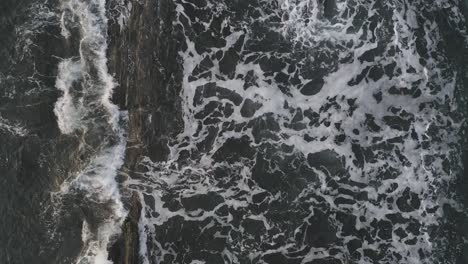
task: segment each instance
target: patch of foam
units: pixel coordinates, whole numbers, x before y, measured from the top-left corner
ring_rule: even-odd
[[[132,9],[133,5],[131,1],[117,0],[119,1],[115,1],[115,7],[112,9],[118,14],[116,15],[112,16],[117,18],[117,24],[118,24],[121,31],[127,26],[128,20],[131,14]]]
[[[303,43],[309,53],[314,49],[331,56],[330,65],[325,65],[324,85],[318,93],[312,96],[303,95],[295,86],[286,92],[281,90],[280,84],[255,61],[247,63],[241,59],[236,66],[233,76],[253,72],[257,80],[253,88],[244,89],[244,79],[226,76],[221,71],[217,52],[227,52],[244,33],[244,44],[253,36],[249,26],[255,22],[248,19],[238,25],[225,16],[221,27],[229,25],[230,34],[225,38],[226,46],[209,48],[199,54],[190,28],[202,25],[206,30],[216,15],[201,22],[184,11],[185,0],[177,3],[177,24],[185,34],[187,48],[180,52],[184,73],[181,94],[185,129],[170,146],[169,160],[165,163],[153,163],[146,159],[141,163],[149,169],[140,178],[129,181],[129,187],[154,198],[154,204],[145,204],[146,215],[141,224],[148,228],[140,235],[157,247],[157,253],[145,249],[143,253],[159,263],[167,255],[174,258],[186,252],[177,252],[177,248],[159,241],[157,230],[178,216],[188,222],[199,221],[203,231],[217,225],[229,228],[240,237],[232,241],[222,255],[231,259],[247,251],[251,253],[251,260],[275,252],[285,253],[299,246],[289,241],[277,249],[262,251],[259,244],[252,244],[244,230],[232,223],[233,215],[221,216],[213,213],[223,205],[242,214],[244,219],[257,219],[267,229],[281,225],[264,213],[248,211],[254,195],[264,191],[261,187],[250,182],[255,161],[245,160],[238,162],[216,161],[213,157],[228,139],[246,137],[255,142],[253,129],[245,124],[271,114],[278,124],[277,138],[261,140],[252,144],[259,154],[266,144],[276,146],[276,158],[285,159],[289,154],[281,152],[279,146],[293,146],[293,153],[301,157],[325,150],[332,150],[345,159],[345,168],[354,182],[366,185],[362,187],[340,182],[340,175],[329,175],[313,167],[320,184],[313,183],[304,188],[291,205],[291,209],[306,207],[304,221],[314,216],[314,208],[325,208],[330,211],[340,239],[345,243],[331,248],[340,253],[334,256],[346,261],[352,256],[345,244],[358,236],[345,234],[344,225],[333,214],[349,214],[356,217],[356,229],[372,231],[375,221],[388,220],[389,215],[398,214],[408,221],[422,223],[417,234],[409,234],[406,239],[399,238],[394,230],[408,227],[408,222],[393,224],[390,241],[374,235],[360,247],[359,263],[372,263],[371,259],[363,255],[363,250],[387,251],[381,263],[431,263],[431,257],[421,259],[420,253],[431,255],[435,244],[430,235],[430,229],[441,224],[443,212],[439,206],[452,200],[447,187],[451,185],[456,173],[444,171],[442,163],[445,156],[456,155],[459,125],[439,107],[454,97],[454,82],[442,74],[444,59],[437,46],[440,41],[438,25],[429,19],[421,26],[417,21],[418,10],[434,11],[433,7],[419,2],[410,4],[405,1],[391,1],[379,7],[384,14],[380,14],[373,3],[358,0],[356,10],[350,2],[338,1],[338,14],[349,13],[340,23],[332,24],[319,16],[320,8],[319,1],[280,1],[280,10],[274,10],[282,20],[282,24],[270,23],[271,30],[292,37],[293,43]],[[229,99],[214,93],[195,103],[197,88],[212,82],[234,94],[239,94],[244,103],[248,98],[262,106],[250,117],[244,117],[241,113],[242,104],[236,105]],[[182,208],[170,210],[164,198],[177,202],[212,192],[221,195],[225,201],[211,210],[186,210]],[[353,86],[349,81],[372,67],[381,67],[392,63],[402,72],[392,77],[384,75],[374,80],[368,76]],[[216,116],[219,121],[205,123],[208,117],[197,117],[212,101],[234,107],[230,117]],[[377,21],[373,30],[356,29],[350,33],[346,32],[355,18],[357,7]],[[304,128],[295,130],[289,127],[298,111],[304,112],[309,109],[319,114],[317,125],[310,128],[307,120],[300,121]],[[398,209],[397,201],[407,189],[416,194],[421,203],[419,208],[406,212]],[[431,56],[425,58],[417,52],[415,30],[424,27],[425,48]],[[330,248],[313,248],[304,257],[303,261],[331,257]],[[373,157],[361,166],[357,165],[353,144],[373,153]],[[410,121],[409,129],[398,129],[384,121],[399,114]],[[349,204],[336,204],[336,198],[354,199],[348,192],[365,191],[369,198]],[[406,96],[390,92],[393,86],[407,88],[413,85],[422,92],[420,96]],[[214,66],[205,70],[205,77],[193,78],[192,74],[205,58],[210,58]],[[386,45],[381,53],[370,61],[359,59],[365,54],[379,47],[379,43]],[[382,179],[381,172],[394,168],[400,169],[393,178]],[[187,152],[196,154],[192,160],[179,164],[178,159]],[[369,114],[380,129],[374,132],[366,126]],[[223,124],[243,125],[243,129],[223,131]],[[218,178],[215,174],[217,169],[228,171],[230,179]],[[284,56],[273,51],[260,54],[251,51],[252,55],[274,57]],[[282,201],[284,194],[278,193],[265,199]],[[334,139],[343,133],[348,137],[339,145]],[[357,107],[352,114],[348,99],[354,100]],[[273,1],[265,1],[265,10],[256,10],[266,16],[268,5]],[[261,241],[273,244],[274,238],[264,236]],[[384,95],[379,103],[374,96],[379,93]],[[332,50],[325,45],[330,42],[338,48]],[[352,41],[348,48],[339,44]],[[396,48],[396,55],[385,55]],[[451,123],[454,130],[443,129]],[[350,60],[333,64],[349,56]],[[334,123],[341,123],[341,129],[335,128]],[[229,8],[218,3],[211,3],[220,7]],[[309,81],[301,78],[302,85]],[[280,230],[282,235],[292,235]],[[315,139],[306,140],[306,135]],[[198,146],[209,145],[204,149]]]
[[[110,115],[109,123],[116,129],[118,125],[119,109],[110,101],[113,89],[116,85],[112,76],[108,73],[106,53],[107,47],[107,19],[105,15],[105,1],[96,0],[89,3],[85,1],[75,0],[71,0],[62,3],[62,8],[67,15],[66,18],[71,25],[79,24],[81,28],[80,55],[80,69],[81,73],[83,94],[81,99],[84,105],[84,111],[88,112],[85,115],[93,112],[96,105],[101,105],[106,108]],[[78,68],[76,64],[67,63],[66,62],[64,66],[72,66],[70,73],[64,73],[66,78],[65,84],[70,84],[68,74],[75,73],[71,76],[76,76]],[[62,23],[63,30],[67,30],[66,23]],[[92,76],[94,71],[96,71],[97,76]]]
[[[120,191],[119,186],[115,179],[117,172],[124,162],[126,143],[126,138],[123,127],[118,133],[119,141],[115,145],[105,148],[94,156],[86,167],[77,175],[71,177],[62,184],[59,192],[53,194],[56,200],[62,196],[75,194],[84,195],[84,200],[88,203],[84,206],[91,206],[88,204],[96,204],[98,207],[91,210],[99,210],[102,212],[95,212],[99,215],[104,215],[104,219],[100,219],[98,223],[93,223],[94,225],[98,224],[97,229],[90,230],[86,218],[83,223],[83,233],[82,238],[84,245],[76,263],[79,264],[104,264],[113,263],[107,260],[108,256],[107,249],[112,238],[121,232],[121,226],[127,214],[121,201]],[[122,122],[127,122],[126,112],[122,112]]]
[[[348,5],[347,1],[340,0],[336,1],[336,14],[332,17],[338,21],[331,21],[324,17],[324,1],[310,0],[278,0],[279,5],[282,10],[282,26],[280,29],[286,37],[292,36],[294,41],[298,41],[311,46],[322,41],[343,41],[356,40],[356,34],[347,34],[346,30],[352,26],[352,21],[355,14],[349,13]]]
[[[56,86],[63,94],[57,101],[54,108],[54,112],[57,117],[58,126],[63,134],[71,134],[75,129],[80,128],[83,109],[82,103],[78,100],[75,100],[72,95],[72,85],[81,79],[81,63],[72,59],[66,59],[61,61],[58,67],[58,75],[56,81]]]
[[[85,246],[81,253],[76,262],[78,264],[87,264],[91,263],[98,264],[112,264],[112,261],[108,261],[107,243],[109,242],[108,239],[112,233],[109,233],[110,230],[98,230],[98,236],[102,237],[95,240],[93,232],[89,228],[88,222],[84,221],[82,228],[82,241]]]
[[[0,116],[0,130],[8,131],[10,133],[14,135],[22,137],[26,136],[29,132],[25,127],[20,124],[16,124],[11,122],[11,121],[5,119]]]
[[[53,25],[57,24],[58,18],[57,13],[49,7],[47,2],[35,2],[28,7],[26,12],[27,18],[24,24],[21,24],[15,27],[15,32],[18,39],[15,44],[16,51],[19,55],[19,60],[21,60],[26,56],[30,55],[31,46],[34,45],[33,40],[34,36],[44,31],[45,28],[49,25]]]
[[[116,175],[124,160],[126,144],[126,125],[128,121],[127,113],[119,111],[118,107],[111,102],[112,91],[116,85],[112,77],[108,72],[106,55],[107,45],[107,23],[105,1],[101,0],[85,1],[77,0],[62,1],[62,35],[67,38],[76,32],[68,28],[80,27],[80,58],[64,59],[59,65],[59,72],[56,82],[56,86],[63,94],[56,104],[55,111],[61,131],[65,134],[70,134],[75,131],[81,131],[83,140],[82,147],[86,148],[87,140],[97,142],[98,146],[92,146],[95,152],[81,171],[64,182],[58,195],[83,195],[89,209],[95,211],[98,223],[89,223],[87,218],[83,224],[83,239],[84,245],[81,253],[77,260],[78,264],[107,264],[112,262],[107,260],[108,255],[107,249],[113,237],[121,231],[120,227],[126,215],[126,212],[121,201],[119,186],[115,179]]]

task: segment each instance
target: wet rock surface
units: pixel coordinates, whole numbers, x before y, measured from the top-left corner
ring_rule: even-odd
[[[114,77],[119,84],[114,91],[113,100],[120,108],[128,111],[129,118],[128,139],[124,164],[122,168],[122,182],[128,180],[146,170],[138,165],[144,157],[148,157],[155,161],[161,161],[166,159],[168,152],[167,146],[169,139],[179,133],[182,125],[180,114],[181,103],[178,97],[180,90],[180,66],[177,61],[176,48],[180,45],[175,37],[169,22],[173,20],[174,13],[172,1],[124,1],[123,5],[116,2],[109,2],[108,10],[116,10],[120,7],[132,6],[124,27],[118,24],[117,18],[121,13],[114,13],[116,20],[111,20],[109,28],[109,46],[108,51],[110,71],[114,73]],[[138,192],[126,193],[123,188],[129,210],[129,214],[124,223],[121,234],[110,250],[110,258],[114,263],[131,264],[141,263],[140,248],[140,236],[138,224],[142,205],[138,197]],[[208,60],[205,67],[210,65]],[[151,250],[153,245],[148,245]]]
[[[140,252],[139,235],[139,223],[141,214],[142,206],[137,193],[134,193],[131,198],[129,212],[122,226],[122,232],[118,239],[112,245],[109,250],[109,259],[113,261],[114,264],[136,264],[140,263],[139,256]]]

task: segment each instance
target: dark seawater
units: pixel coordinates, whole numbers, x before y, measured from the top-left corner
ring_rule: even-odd
[[[468,264],[468,150],[466,118],[468,111],[468,2],[459,0],[410,1],[330,0],[27,0],[21,1],[1,0],[0,11],[0,264],[45,263],[110,264],[235,263],[270,264],[427,263]]]

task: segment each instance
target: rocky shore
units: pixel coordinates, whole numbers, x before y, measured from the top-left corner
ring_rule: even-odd
[[[128,111],[129,121],[127,146],[125,160],[121,175],[123,183],[126,177],[133,177],[145,169],[137,166],[143,156],[149,157],[154,161],[164,161],[168,153],[167,145],[169,139],[181,131],[182,126],[180,100],[178,96],[181,88],[181,66],[177,59],[178,41],[174,35],[172,22],[174,18],[174,3],[170,0],[153,1],[149,0],[140,1],[126,0],[121,5],[130,9],[129,16],[124,20],[125,24],[122,28],[118,21],[121,12],[112,13],[109,26],[109,47],[108,51],[109,69],[118,84],[114,92],[113,101],[118,105],[120,109]],[[110,258],[117,264],[138,264],[138,247],[139,249],[138,225],[141,209],[141,204],[137,195],[127,193],[129,207],[129,214],[122,228],[122,235],[113,246],[110,253]],[[116,10],[116,1],[111,1],[108,10]]]

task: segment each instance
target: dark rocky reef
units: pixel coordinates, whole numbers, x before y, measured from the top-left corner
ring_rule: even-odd
[[[140,202],[138,194],[133,193],[130,206],[130,210],[126,219],[123,224],[122,229],[122,234],[118,239],[112,246],[109,251],[109,258],[116,264],[138,264],[139,250],[139,229],[138,224],[142,208],[141,202]]]
[[[173,34],[172,25],[174,10],[172,1],[165,0],[157,1],[130,1],[132,5],[131,13],[124,28],[120,28],[115,19],[111,19],[109,27],[109,69],[119,85],[114,92],[114,102],[123,110],[128,110],[129,116],[129,136],[125,167],[132,170],[142,155],[147,156],[154,160],[164,160],[167,153],[167,146],[170,135],[175,135],[181,128],[180,100],[178,96],[181,88],[181,67],[177,62],[178,41]]]
[[[164,161],[168,153],[168,147],[170,138],[178,134],[182,127],[180,100],[178,96],[181,88],[181,67],[177,60],[178,41],[173,31],[172,24],[174,17],[174,6],[171,0],[161,0],[155,1],[149,0],[141,1],[129,0],[124,3],[131,2],[132,8],[125,27],[121,29],[117,21],[118,13],[110,12],[109,30],[108,67],[118,84],[114,91],[113,101],[118,105],[121,110],[127,110],[129,118],[127,147],[124,166],[121,170],[126,173],[124,177],[130,177],[143,170],[137,165],[145,155],[154,161]],[[139,247],[138,224],[141,208],[140,200],[136,194],[124,193],[126,203],[129,208],[129,214],[122,229],[122,233],[110,250],[110,259],[119,264],[137,264]],[[110,6],[107,10],[117,10],[116,6]]]

